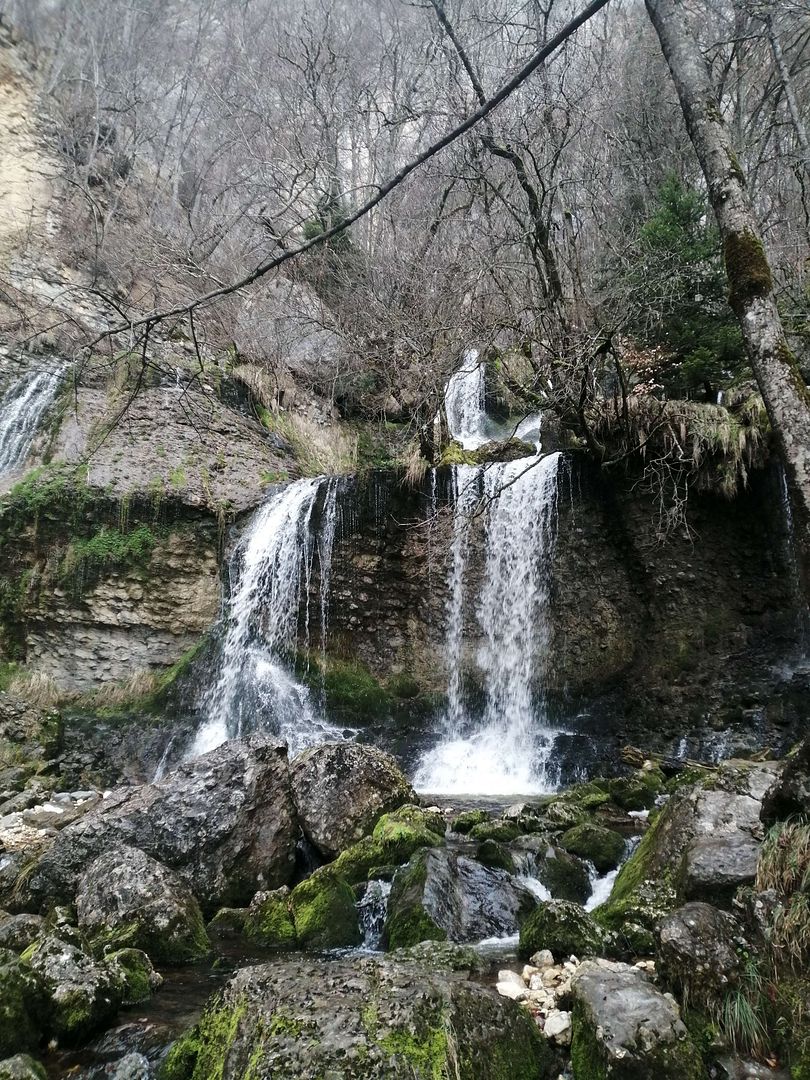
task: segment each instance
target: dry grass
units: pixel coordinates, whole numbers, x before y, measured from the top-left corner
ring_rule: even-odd
[[[405,484],[409,487],[415,489],[420,487],[430,466],[428,462],[422,455],[418,439],[413,439],[407,446],[403,455],[403,463],[405,467]]]
[[[756,887],[758,891],[775,890],[781,901],[774,910],[769,926],[769,944],[776,961],[786,961],[798,968],[803,968],[810,952],[810,823],[792,819],[778,824],[771,829],[763,845],[758,864]]]
[[[44,672],[31,671],[20,673],[11,680],[8,687],[8,694],[20,698],[39,708],[52,708],[57,706],[65,699],[65,695],[59,688],[55,680]]]

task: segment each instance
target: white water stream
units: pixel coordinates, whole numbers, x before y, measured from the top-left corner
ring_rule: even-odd
[[[31,371],[12,384],[0,401],[0,475],[11,473],[21,466],[27,456],[44,415],[56,394],[65,370],[63,366],[53,371]]]
[[[336,533],[338,478],[299,479],[271,497],[253,517],[230,561],[231,598],[223,629],[223,642],[215,680],[205,695],[203,706],[206,717],[188,754],[192,757],[212,749],[225,741],[262,728],[274,731],[287,741],[291,755],[319,742],[342,737],[342,731],[325,722],[309,688],[297,678],[294,669],[299,633],[299,614],[305,599],[307,638],[309,631],[309,591],[314,553],[318,553],[320,577],[320,644],[323,649],[327,632],[327,608],[332,549]],[[322,499],[321,523],[316,535],[313,518],[320,495]]]
[[[549,602],[552,560],[556,535],[557,481],[561,454],[540,455],[502,463],[454,467],[451,494],[454,510],[445,650],[448,673],[448,701],[441,741],[422,756],[413,781],[418,789],[431,793],[503,795],[541,793],[554,788],[556,777],[552,754],[555,732],[546,725],[542,695],[543,671],[550,641]],[[486,425],[485,417],[474,415],[483,410],[483,367],[469,368],[472,354],[467,353],[462,369],[448,382],[446,408],[452,436],[468,448]],[[463,686],[465,617],[471,605],[481,634],[477,662],[483,685],[483,708],[471,712]],[[485,522],[485,558],[478,599],[472,604],[467,577],[472,529],[479,513]]]

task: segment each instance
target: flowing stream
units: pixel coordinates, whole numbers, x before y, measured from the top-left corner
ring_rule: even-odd
[[[301,607],[304,600],[306,647],[309,643],[309,591],[314,557],[317,551],[320,581],[320,647],[324,649],[327,632],[328,592],[332,550],[337,528],[339,478],[320,478],[297,480],[273,495],[253,517],[230,560],[231,598],[221,629],[222,645],[215,675],[203,699],[204,721],[188,754],[192,757],[212,749],[228,739],[237,738],[261,728],[274,731],[287,741],[291,755],[318,742],[342,737],[343,731],[326,723],[310,689],[297,677],[294,667],[299,637]],[[320,526],[316,531],[316,509],[321,502]]]
[[[63,366],[53,371],[31,371],[12,384],[0,401],[0,475],[11,473],[22,465],[29,452],[44,415],[56,395],[65,370]]]

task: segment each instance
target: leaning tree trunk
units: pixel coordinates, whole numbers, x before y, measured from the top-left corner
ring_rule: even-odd
[[[721,234],[730,289],[730,303],[739,320],[749,359],[783,458],[791,497],[795,506],[805,585],[810,581],[810,396],[786,339],[776,303],[771,271],[743,174],[715,96],[710,72],[693,34],[683,0],[646,0],[646,6],[657,33],[679,96],[687,128],[705,176],[709,195]]]

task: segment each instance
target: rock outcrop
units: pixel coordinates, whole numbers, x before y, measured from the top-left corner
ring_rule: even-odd
[[[258,888],[273,888],[287,883],[291,878],[298,831],[290,788],[285,744],[256,737],[246,742],[233,741],[177,769],[161,782],[116,791],[78,822],[61,832],[30,874],[27,884],[29,902],[47,905],[60,898],[73,902],[81,873],[106,850],[122,845],[133,846],[177,872],[205,910],[213,912],[219,906],[248,902]]]

